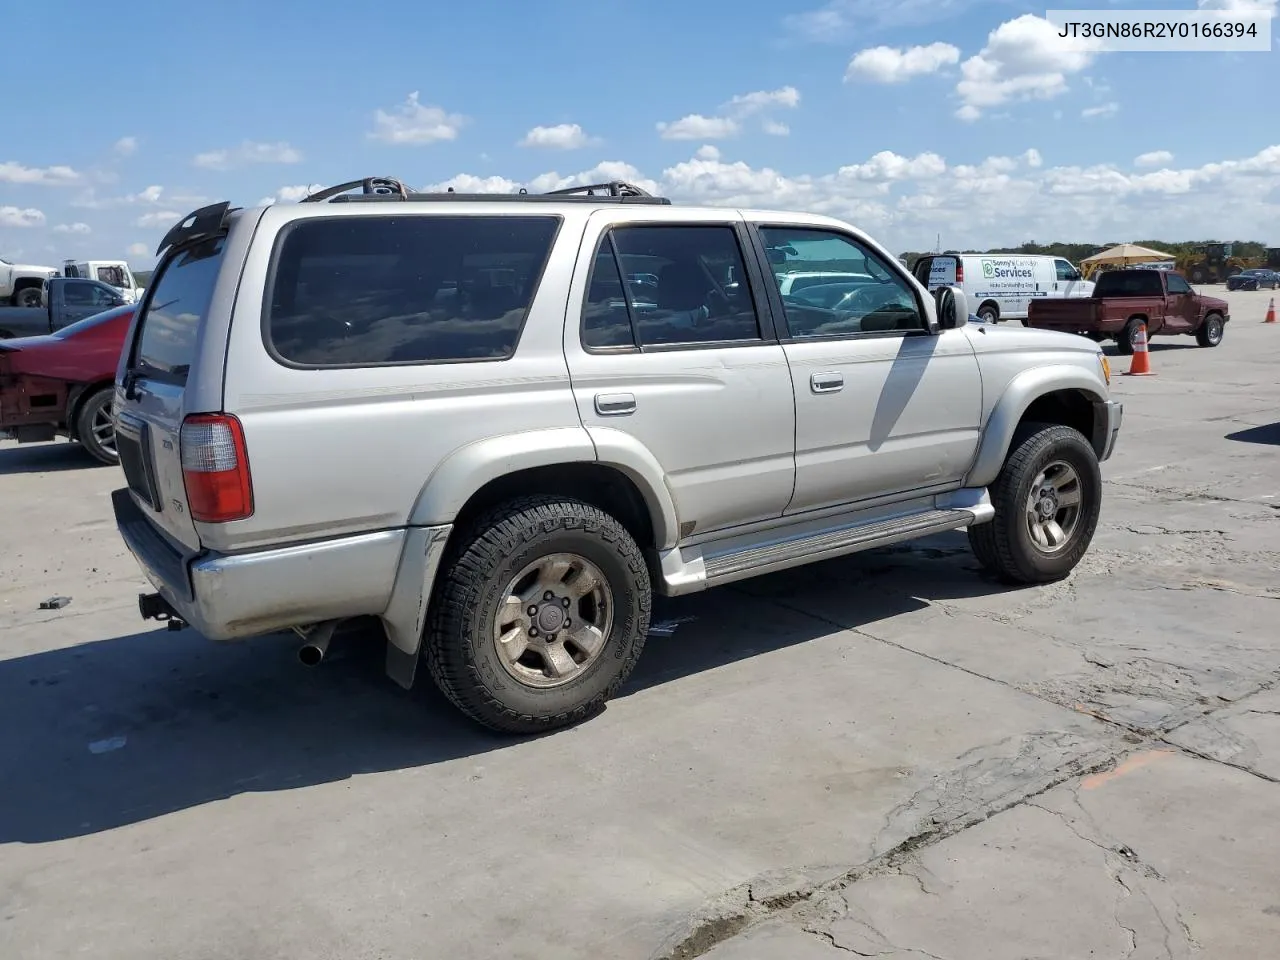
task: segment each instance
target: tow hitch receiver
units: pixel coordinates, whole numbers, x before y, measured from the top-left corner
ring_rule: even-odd
[[[176,631],[184,629],[187,625],[167,601],[158,592],[148,594],[139,594],[138,605],[141,617],[146,620],[154,620],[165,622],[169,631]]]

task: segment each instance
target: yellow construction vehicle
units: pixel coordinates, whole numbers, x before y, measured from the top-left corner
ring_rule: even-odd
[[[1232,256],[1232,243],[1210,243],[1196,248],[1193,252],[1179,257],[1176,263],[1177,268],[1192,284],[1224,283],[1228,277],[1236,275],[1246,269],[1263,266],[1265,261],[1261,258],[1245,258]]]

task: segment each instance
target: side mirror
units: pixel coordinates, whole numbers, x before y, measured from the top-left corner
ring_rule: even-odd
[[[969,316],[969,309],[966,295],[960,288],[953,286],[939,287],[935,292],[935,298],[937,309],[937,325],[940,330],[955,329],[967,324]]]

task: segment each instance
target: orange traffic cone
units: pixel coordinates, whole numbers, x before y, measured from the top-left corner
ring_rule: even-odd
[[[1274,297],[1270,299],[1270,300],[1264,321],[1264,323],[1272,324],[1277,322],[1276,317]]]
[[[1130,369],[1126,373],[1126,375],[1148,376],[1153,375],[1150,365],[1147,338],[1147,331],[1145,323],[1142,323],[1133,338],[1133,355]]]

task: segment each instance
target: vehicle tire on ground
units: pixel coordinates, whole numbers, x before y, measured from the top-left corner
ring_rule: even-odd
[[[41,291],[40,287],[27,287],[15,292],[13,296],[13,304],[18,307],[33,308],[37,308],[41,306]]]
[[[500,732],[522,734],[548,731],[582,722],[599,713],[629,675],[641,653],[648,631],[652,601],[649,571],[637,543],[616,519],[590,504],[571,499],[532,496],[504,504],[472,523],[443,569],[422,649],[432,678],[454,705],[478,723]]]
[[[1008,581],[1030,584],[1053,582],[1068,576],[1086,552],[1094,536],[1100,512],[1102,493],[1101,474],[1096,454],[1088,440],[1079,431],[1063,425],[1038,423],[1022,425],[1015,434],[1009,455],[989,492],[996,511],[993,520],[968,528],[969,543],[980,564]]]
[[[1134,349],[1133,345],[1139,329],[1144,321],[1140,318],[1135,317],[1130,319],[1116,336],[1116,341],[1118,348],[1118,353],[1125,356],[1132,355]]]
[[[1222,342],[1224,331],[1224,321],[1218,313],[1209,313],[1195,332],[1197,343],[1202,347],[1216,347]]]
[[[982,322],[994,324],[999,322],[999,313],[998,309],[994,304],[988,303],[983,303],[975,314]]]
[[[1190,272],[1189,279],[1190,283],[1199,285],[1205,283],[1206,279],[1206,275],[1203,269],[1198,267],[1193,267]]]
[[[115,443],[114,425],[111,418],[114,387],[104,386],[94,391],[80,403],[76,415],[76,439],[91,456],[105,464],[114,465],[120,462]]]

